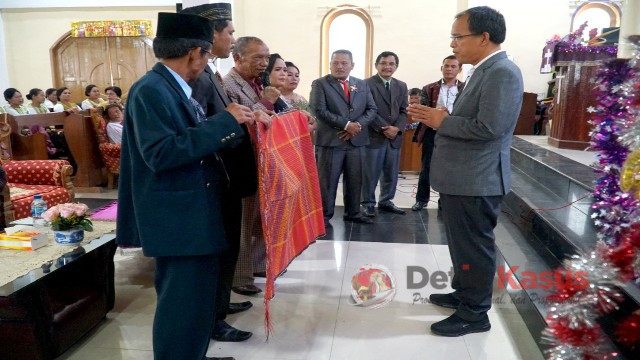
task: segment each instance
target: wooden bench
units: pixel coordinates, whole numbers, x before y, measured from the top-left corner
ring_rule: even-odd
[[[54,126],[58,127],[62,126],[67,143],[77,165],[77,170],[73,182],[75,187],[91,187],[100,186],[103,181],[102,165],[98,148],[96,141],[91,117],[84,113],[69,114],[63,113],[49,113],[43,114],[16,116],[2,114],[0,123],[9,124],[11,131],[10,136],[12,159],[17,160],[41,160],[48,159],[44,134],[38,133],[27,136],[21,134],[21,129],[36,124],[45,127]]]

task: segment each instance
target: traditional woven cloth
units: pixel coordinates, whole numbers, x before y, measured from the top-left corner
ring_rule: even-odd
[[[267,334],[272,330],[269,313],[269,302],[275,294],[274,284],[276,276],[286,269],[290,262],[320,236],[325,233],[318,174],[306,117],[298,111],[278,115],[273,120],[272,126],[268,129],[260,124],[258,128],[258,183],[261,209],[262,227],[265,241],[267,258],[265,301],[265,322]]]

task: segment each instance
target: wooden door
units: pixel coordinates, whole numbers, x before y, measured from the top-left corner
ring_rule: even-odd
[[[67,86],[72,91],[72,101],[79,103],[86,98],[83,91],[88,84],[96,84],[103,93],[105,88],[112,85],[121,87],[125,97],[131,85],[155,64],[156,60],[154,56],[150,40],[142,37],[111,37],[89,38],[73,38],[68,32],[51,49],[53,81],[55,87]]]

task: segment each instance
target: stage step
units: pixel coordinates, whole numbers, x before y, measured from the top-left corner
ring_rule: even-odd
[[[598,176],[591,167],[582,164],[514,136],[511,151],[512,181],[512,191],[504,198],[502,220],[507,236],[501,236],[496,230],[496,239],[499,250],[509,266],[520,266],[513,275],[520,284],[523,279],[522,271],[532,271],[538,274],[543,271],[552,271],[559,267],[563,260],[575,254],[590,252],[596,244],[596,229],[590,217],[590,208],[594,181]],[[540,340],[540,331],[546,327],[547,303],[543,300],[550,290],[536,289],[510,289],[509,292],[535,340]],[[618,312],[602,319],[601,324],[606,331],[610,332],[615,319],[638,308],[640,301],[640,292],[633,284],[623,288],[626,299]],[[635,359],[637,354],[626,349],[620,349],[626,356],[632,354]],[[541,350],[547,348],[538,342]]]

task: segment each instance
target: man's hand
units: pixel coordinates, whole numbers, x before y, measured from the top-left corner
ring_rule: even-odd
[[[276,104],[275,103],[281,94],[279,90],[272,86],[269,86],[265,87],[262,94],[264,98],[272,104]]]
[[[268,128],[271,126],[272,122],[272,118],[263,111],[261,110],[256,110],[254,113],[257,122],[259,122],[263,124]]]
[[[338,133],[338,136],[340,140],[347,141],[353,138],[348,132],[343,130]]]
[[[255,116],[251,109],[245,106],[235,103],[230,103],[225,110],[229,112],[236,120],[240,124],[246,123],[253,124],[255,120]]]
[[[384,126],[383,128],[382,126],[383,133],[387,138],[392,140],[395,139],[399,131],[400,131],[399,128],[398,128],[394,126]]]
[[[410,116],[415,120],[419,121],[424,124],[434,129],[436,129],[440,127],[445,117],[448,116],[448,112],[446,110],[440,109],[431,108],[423,105],[416,104],[408,105],[407,111]]]
[[[362,127],[359,123],[355,122],[350,122],[345,130],[351,137],[354,137],[358,135],[361,131]]]
[[[313,132],[316,128],[316,121],[314,117],[308,112],[304,110],[300,110],[300,112],[306,116],[309,130],[309,132]]]

